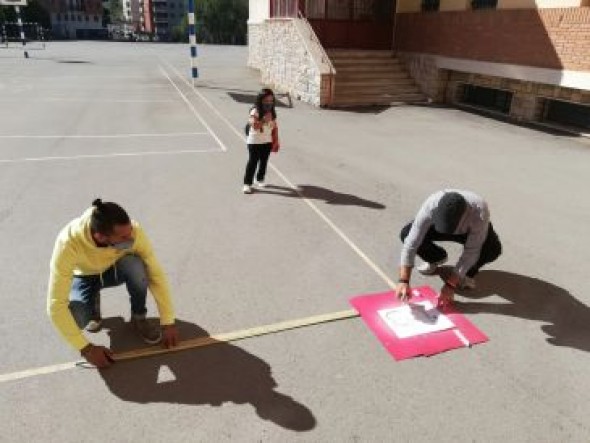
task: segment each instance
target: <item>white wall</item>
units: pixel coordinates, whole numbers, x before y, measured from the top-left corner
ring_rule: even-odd
[[[514,9],[559,8],[579,7],[584,4],[584,0],[498,0],[497,9]],[[462,11],[471,9],[469,0],[440,0],[440,11]],[[421,0],[397,0],[397,13],[412,13],[421,11]]]
[[[498,0],[498,9],[520,9],[537,8],[541,9],[548,8],[561,8],[580,7],[582,4],[582,0]]]
[[[499,63],[484,62],[438,56],[433,56],[437,67],[444,69],[514,79],[570,88],[590,91],[590,72],[549,69]]]
[[[270,0],[249,0],[249,17],[248,24],[260,23],[265,20],[270,18]]]

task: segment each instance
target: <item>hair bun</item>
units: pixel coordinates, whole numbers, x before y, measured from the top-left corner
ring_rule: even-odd
[[[92,206],[99,208],[103,205],[102,199],[98,198],[92,202]]]

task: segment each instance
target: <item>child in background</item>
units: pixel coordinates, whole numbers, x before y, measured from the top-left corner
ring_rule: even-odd
[[[273,91],[265,87],[257,96],[256,101],[250,112],[249,125],[249,129],[247,137],[247,145],[249,153],[249,158],[245,171],[243,191],[246,195],[252,193],[252,185],[256,174],[256,186],[261,188],[265,187],[265,176],[268,161],[271,151],[277,152],[279,147],[278,142],[278,129],[276,121],[275,98]]]

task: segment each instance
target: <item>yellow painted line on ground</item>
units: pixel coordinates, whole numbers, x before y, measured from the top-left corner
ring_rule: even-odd
[[[206,337],[198,337],[181,341],[177,347],[168,349],[158,346],[154,346],[115,354],[113,359],[117,362],[183,351],[217,344],[233,342],[249,338],[300,328],[357,317],[358,313],[354,309],[336,312],[297,319],[219,334]],[[40,367],[8,373],[0,374],[0,384],[29,378],[61,372],[72,369],[83,363],[79,360],[65,363]]]

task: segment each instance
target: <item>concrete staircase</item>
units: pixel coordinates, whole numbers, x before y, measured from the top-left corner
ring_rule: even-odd
[[[426,97],[422,94],[414,81],[409,75],[398,59],[393,56],[391,51],[363,50],[351,50],[329,49],[327,53],[336,70],[335,85],[335,94],[332,107],[345,107],[398,104],[403,103],[421,103],[426,102]]]

